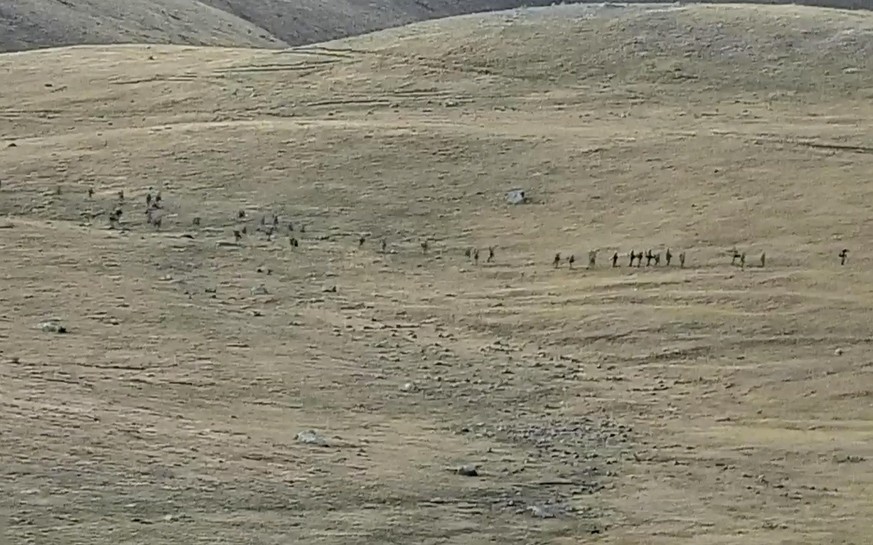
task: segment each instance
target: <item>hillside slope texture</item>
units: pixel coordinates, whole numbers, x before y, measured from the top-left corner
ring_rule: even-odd
[[[167,43],[201,45],[233,45],[241,47],[284,47],[283,42],[255,24],[247,22],[232,14],[194,0],[77,0],[73,2],[53,0],[18,0],[0,5],[0,51],[13,51],[65,45],[123,43]]]
[[[423,20],[475,12],[506,9],[522,5],[548,5],[548,0],[520,1],[516,0],[335,0],[168,0],[18,0],[0,5],[0,51],[14,51],[55,46],[126,43],[196,45],[279,48],[349,36]]]
[[[356,35],[415,22],[457,15],[507,9],[523,6],[545,6],[555,3],[549,0],[260,0],[18,0],[0,5],[0,52],[60,46],[99,44],[125,44],[130,43],[282,48],[291,45],[307,44]],[[872,0],[802,0],[800,4],[859,9],[873,9]],[[789,0],[763,0],[758,3],[789,4]]]
[[[0,55],[0,281],[0,516],[5,542],[52,544],[183,544],[586,543],[680,545],[857,544],[873,536],[873,370],[869,355],[873,300],[873,236],[868,204],[873,198],[873,17],[797,6],[559,7],[447,19],[284,51],[160,46],[79,47]],[[508,205],[503,192],[524,187],[531,203]]]

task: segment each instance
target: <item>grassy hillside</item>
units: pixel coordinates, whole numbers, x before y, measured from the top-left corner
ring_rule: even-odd
[[[0,242],[0,436],[0,512],[13,543],[510,543],[715,544],[860,543],[870,535],[873,444],[869,348],[873,277],[869,228],[873,68],[871,15],[814,8],[727,6],[566,6],[454,18],[283,51],[162,46],[79,47],[0,55]],[[686,253],[686,265],[627,267],[629,250]],[[161,191],[161,229],[146,223],[145,198]],[[515,208],[504,203],[503,191],[525,187],[535,202]],[[69,327],[66,335],[43,331],[39,325],[54,317]],[[747,268],[730,266],[733,246],[747,255]],[[273,238],[258,228],[276,214],[281,219]],[[464,464],[479,464],[476,478],[451,471]],[[309,428],[324,436],[321,446],[305,442]],[[118,208],[124,212],[114,229],[107,218]],[[590,250],[599,250],[593,270],[586,267]]]
[[[15,51],[56,46],[131,43],[280,48],[289,45],[311,43],[363,33],[422,20],[474,12],[505,9],[522,5],[548,5],[548,0],[525,2],[517,0],[363,0],[262,0],[255,2],[247,0],[18,0],[0,7],[0,51]]]
[[[134,43],[280,48],[290,45],[308,44],[360,34],[420,21],[470,13],[500,10],[526,6],[546,6],[554,3],[548,0],[382,0],[375,2],[368,0],[263,0],[256,2],[246,0],[20,0],[0,6],[0,52],[73,45]],[[808,0],[800,4],[857,9],[871,9],[870,0]],[[788,3],[777,0],[758,3]]]
[[[248,22],[231,13],[217,9],[195,0],[83,0],[69,1],[47,0],[18,0],[0,5],[0,51],[14,51],[45,47],[86,44],[131,43],[167,43],[201,45],[234,45],[240,47],[284,47],[284,42],[259,26],[256,22]]]
[[[328,2],[313,0],[264,0],[257,2],[246,0],[203,0],[203,2],[256,24],[291,45],[307,44],[365,33],[419,21],[470,13],[509,9],[521,6],[540,6],[552,4],[549,0],[379,0],[332,0]]]

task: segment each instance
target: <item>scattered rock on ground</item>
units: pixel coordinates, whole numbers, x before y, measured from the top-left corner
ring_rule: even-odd
[[[256,295],[268,295],[268,290],[263,284],[250,288],[251,295],[255,296]]]
[[[322,436],[313,430],[306,430],[299,432],[296,436],[296,440],[301,443],[314,445],[321,446],[329,446],[329,442]]]
[[[464,476],[473,477],[479,476],[479,474],[477,466],[472,464],[467,464],[461,466],[457,468],[456,472],[460,475]]]
[[[566,514],[570,510],[566,505],[553,503],[547,503],[543,504],[531,505],[526,509],[528,513],[537,518],[554,518]]]
[[[52,319],[39,324],[40,329],[44,332],[51,333],[55,333],[62,334],[67,333],[67,328],[62,324],[58,320]]]

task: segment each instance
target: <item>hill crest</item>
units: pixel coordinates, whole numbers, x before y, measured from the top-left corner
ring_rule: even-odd
[[[360,0],[263,0],[259,2],[247,0],[55,0],[21,0],[0,6],[0,52],[62,46],[125,43],[193,45],[237,47],[275,48],[314,43],[358,35],[420,21],[471,13],[497,11],[513,8],[554,5],[550,0],[382,0],[376,2]],[[811,0],[804,3],[829,7],[871,9],[873,0]],[[786,0],[777,0],[769,3],[790,3]]]

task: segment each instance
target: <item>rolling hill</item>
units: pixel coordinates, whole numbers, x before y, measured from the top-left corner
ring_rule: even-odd
[[[549,0],[333,0],[327,2],[320,0],[175,0],[17,0],[0,6],[0,52],[60,46],[128,43],[267,48],[276,48],[321,42],[404,25],[413,22],[465,14],[554,4]],[[806,0],[798,3],[819,6],[868,10],[872,8],[871,0]],[[788,4],[788,0],[771,0],[759,3]]]
[[[255,2],[248,0],[19,0],[0,6],[0,51],[15,51],[58,46],[129,43],[281,48],[354,35],[422,20],[473,12],[506,9],[523,5],[548,5],[549,1],[489,0],[382,0],[376,2],[360,0],[267,0]]]
[[[157,45],[75,47],[0,54],[0,256],[0,460],[0,511],[10,543],[538,543],[683,544],[860,543],[870,535],[873,446],[869,345],[873,278],[869,212],[873,158],[873,15],[795,6],[600,6],[549,7],[443,19],[285,50]],[[146,197],[161,194],[160,229],[147,222]],[[628,267],[629,251],[660,253],[661,263]],[[524,187],[534,202],[510,207],[502,195]],[[730,264],[733,249],[746,254],[744,268]],[[65,335],[44,324],[55,319],[67,327]]]

